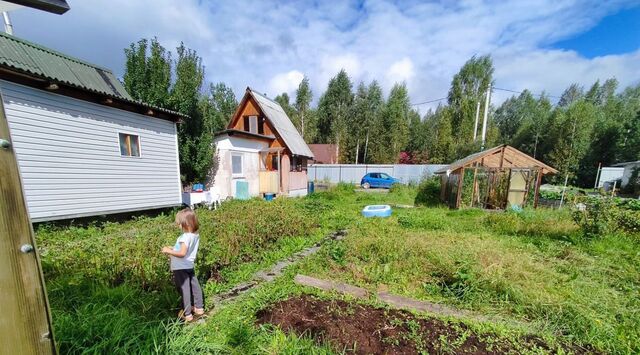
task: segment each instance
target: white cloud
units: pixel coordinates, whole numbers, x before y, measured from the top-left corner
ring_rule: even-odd
[[[291,93],[303,74],[309,77],[316,101],[330,80],[343,67],[354,81],[378,79],[387,93],[394,82],[406,80],[413,101],[417,102],[446,96],[452,77],[464,62],[474,55],[490,54],[494,57],[496,85],[517,90],[526,88],[558,95],[573,81],[588,86],[595,80],[616,76],[622,87],[638,82],[638,52],[589,59],[567,50],[549,49],[553,42],[583,32],[596,24],[605,16],[633,4],[634,0],[588,1],[561,0],[433,2],[412,1],[400,2],[381,0],[320,2],[312,5],[306,2],[249,1],[245,0],[212,3],[196,0],[173,1],[169,0],[97,0],[71,2],[71,11],[61,16],[25,9],[12,13],[16,35],[113,69],[120,76],[124,68],[123,48],[143,37],[156,37],[171,50],[182,41],[202,55],[208,80],[214,82],[225,81],[240,95],[247,86],[275,95],[283,91]],[[496,91],[495,104],[506,97]]]
[[[406,57],[398,61],[397,61],[391,65],[386,73],[387,82],[393,85],[393,83],[406,82],[413,78],[414,74],[414,67],[413,63],[411,59]]]
[[[287,93],[291,96],[295,91],[304,77],[303,73],[297,70],[293,70],[288,72],[275,75],[270,81],[269,87],[271,95],[275,96],[282,93]]]

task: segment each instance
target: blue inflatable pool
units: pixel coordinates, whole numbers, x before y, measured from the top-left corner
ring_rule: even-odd
[[[392,212],[392,208],[388,205],[370,205],[365,207],[362,211],[362,215],[365,217],[387,217],[391,216]]]

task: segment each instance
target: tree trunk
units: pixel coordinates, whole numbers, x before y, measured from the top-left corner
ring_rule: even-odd
[[[367,132],[365,144],[364,155],[363,159],[363,163],[366,164],[367,162],[366,157],[367,159],[367,153],[369,137],[369,130],[367,130]]]

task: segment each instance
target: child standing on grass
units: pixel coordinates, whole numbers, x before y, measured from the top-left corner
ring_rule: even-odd
[[[170,256],[170,267],[172,272],[174,284],[181,295],[183,308],[180,313],[179,317],[186,322],[190,322],[194,320],[194,315],[197,317],[204,315],[203,293],[196,276],[194,272],[194,264],[199,244],[199,236],[198,232],[199,226],[196,215],[193,210],[186,208],[177,213],[175,223],[182,229],[183,233],[178,239],[174,247],[166,246],[162,248],[162,252]]]

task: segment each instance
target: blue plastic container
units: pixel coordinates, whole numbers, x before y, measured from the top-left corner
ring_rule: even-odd
[[[315,186],[313,181],[309,181],[308,184],[308,194],[313,194],[315,190]]]
[[[271,193],[265,193],[264,195],[264,199],[267,201],[271,201],[275,198],[275,194]]]
[[[365,217],[387,217],[391,216],[392,212],[391,206],[387,205],[369,205],[364,208],[361,213]]]

